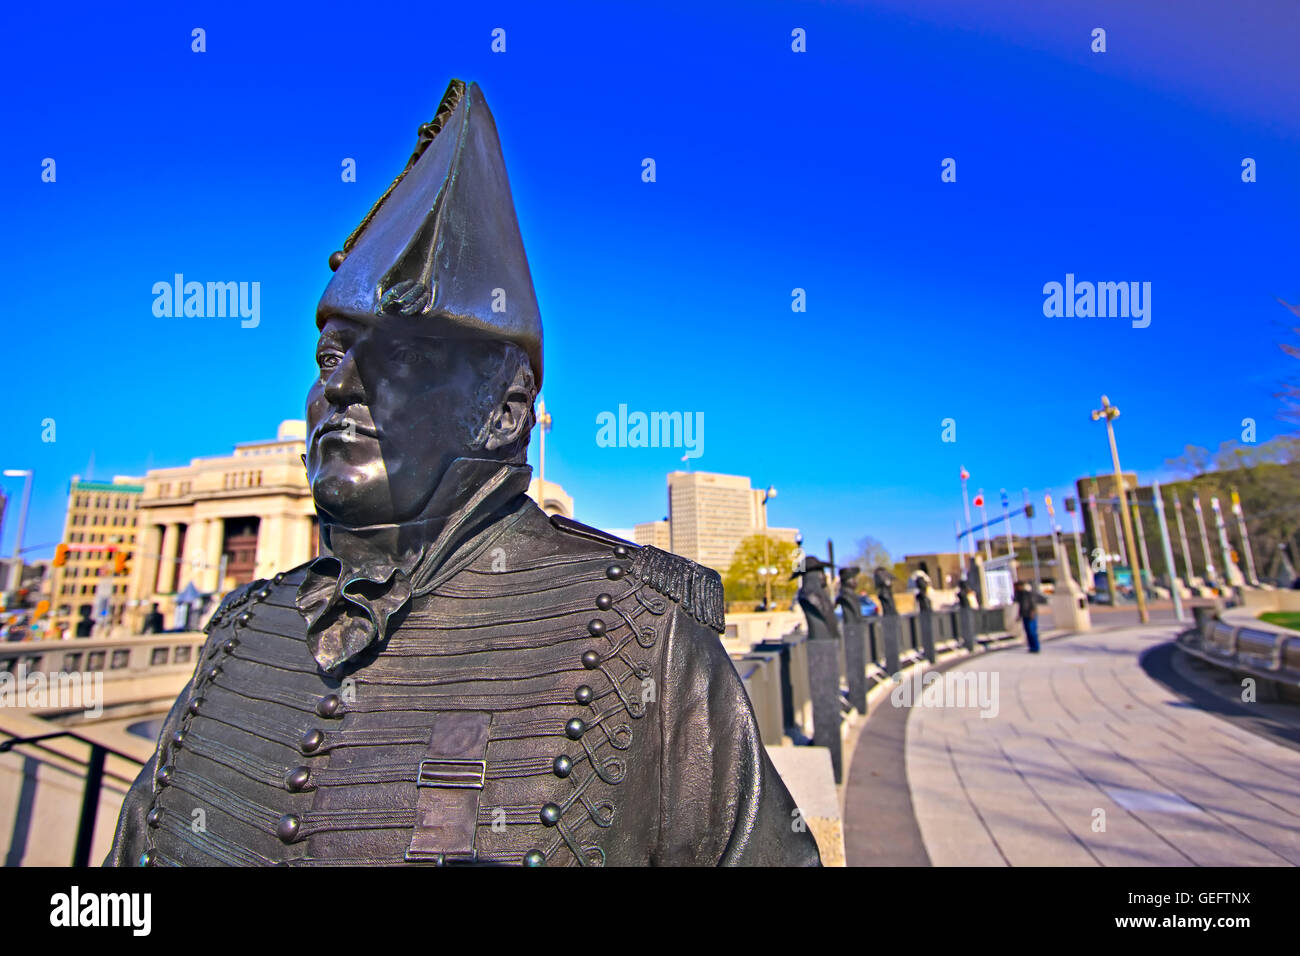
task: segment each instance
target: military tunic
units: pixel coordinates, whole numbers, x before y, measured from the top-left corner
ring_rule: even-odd
[[[166,718],[157,752],[129,790],[108,863],[114,865],[386,865],[419,864],[630,865],[819,865],[817,848],[763,748],[745,690],[717,637],[722,625],[721,583],[714,572],[652,547],[639,547],[563,519],[548,519],[529,499],[522,500],[460,550],[462,567],[428,593],[414,597],[395,615],[386,634],[339,672],[325,673],[307,647],[305,619],[294,602],[307,565],[233,592],[213,616],[194,677]]]

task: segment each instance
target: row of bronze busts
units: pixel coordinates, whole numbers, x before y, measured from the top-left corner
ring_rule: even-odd
[[[839,605],[846,628],[860,624],[863,615],[858,599],[857,580],[862,571],[857,565],[839,568],[839,594],[833,601],[827,587],[827,572],[831,568],[816,557],[809,556],[792,576],[802,578],[797,599],[807,618],[809,639],[840,637],[840,626],[835,614],[835,604]],[[894,599],[895,578],[886,568],[877,566],[871,574],[882,617],[898,615]],[[933,610],[929,593],[931,581],[923,567],[912,576],[917,610],[923,613]],[[972,591],[963,577],[958,583],[958,599],[961,604],[967,604]]]

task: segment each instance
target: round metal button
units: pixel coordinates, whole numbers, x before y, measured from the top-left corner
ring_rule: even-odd
[[[604,635],[606,631],[606,626],[603,620],[597,618],[590,621],[587,626],[588,631],[592,636],[599,637]]]
[[[335,694],[331,694],[321,698],[318,702],[315,709],[317,714],[322,717],[329,718],[334,717],[340,709],[341,703],[341,698]]]
[[[561,809],[557,804],[551,803],[547,803],[541,808],[540,815],[541,822],[545,825],[549,827],[555,826],[560,820],[562,813]]]
[[[590,670],[598,667],[601,661],[599,653],[594,650],[587,650],[582,656],[581,660],[584,667]]]
[[[232,637],[228,639],[223,643],[222,648],[226,653],[232,653],[233,651],[239,644],[238,639]]]
[[[306,786],[310,777],[310,768],[301,766],[289,771],[285,776],[284,781],[285,788],[291,792],[301,792]]]
[[[203,701],[203,697],[198,697],[191,701],[188,707],[189,713],[192,715],[198,715]]]
[[[155,807],[150,810],[146,816],[146,822],[150,827],[155,828],[159,826],[162,816],[162,809]]]
[[[530,867],[539,867],[545,864],[545,856],[541,851],[534,849],[525,854],[523,865]]]
[[[609,610],[613,604],[613,600],[611,595],[607,593],[600,593],[596,599],[596,605],[599,610]]]
[[[572,759],[562,753],[553,760],[553,771],[556,776],[562,778],[566,778],[571,774],[573,767]]]
[[[613,552],[616,557],[620,559],[625,559],[629,557],[630,553],[628,549],[625,545],[618,545],[614,547]]]
[[[155,856],[154,850],[147,850],[142,853],[138,859],[138,866],[145,867],[151,866]]]
[[[294,842],[299,832],[301,824],[300,818],[294,814],[285,814],[278,822],[276,828],[276,837],[287,844]]]
[[[612,565],[607,568],[606,575],[610,580],[619,580],[626,574],[625,569],[619,565]]]
[[[300,751],[304,754],[310,754],[315,752],[320,748],[324,741],[324,735],[322,731],[318,729],[313,729],[304,733],[300,741]]]
[[[593,689],[589,686],[584,684],[577,687],[575,691],[575,699],[577,703],[584,705],[590,704],[594,696]]]
[[[182,747],[186,736],[185,730],[178,729],[172,733],[170,740],[173,745],[178,748]]]
[[[585,722],[579,718],[573,718],[566,723],[565,732],[570,739],[577,740],[581,738],[585,732],[586,728]]]
[[[173,769],[171,765],[164,765],[157,770],[155,777],[155,781],[159,787],[166,787],[170,782],[173,775]]]

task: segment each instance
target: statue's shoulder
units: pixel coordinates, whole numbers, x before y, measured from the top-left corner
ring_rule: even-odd
[[[721,578],[717,572],[678,555],[647,545],[639,545],[568,518],[556,515],[549,518],[552,526],[562,533],[611,548],[615,559],[625,559],[627,575],[676,602],[698,621],[720,634],[725,631],[725,601]]]
[[[296,591],[311,563],[309,560],[288,571],[279,573],[270,579],[257,579],[238,586],[226,594],[204,627],[204,632],[210,632],[236,616],[246,606],[253,602],[260,592],[266,592],[267,596],[282,589],[287,589],[291,592]]]
[[[237,614],[240,609],[251,602],[255,593],[269,583],[267,579],[257,579],[236,587],[225,595],[204,628],[204,632],[209,632],[225,623],[227,619]]]

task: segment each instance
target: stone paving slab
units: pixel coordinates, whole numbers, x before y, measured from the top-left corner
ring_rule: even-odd
[[[934,865],[1093,866],[1255,866],[1300,865],[1300,752],[1248,732],[1194,706],[1146,674],[1138,660],[1142,652],[1173,639],[1175,626],[1101,630],[1048,642],[1038,656],[1015,650],[961,661],[952,671],[983,672],[990,688],[997,674],[997,715],[981,718],[979,709],[941,700],[910,708],[906,717],[905,766],[913,807],[926,851]]]

